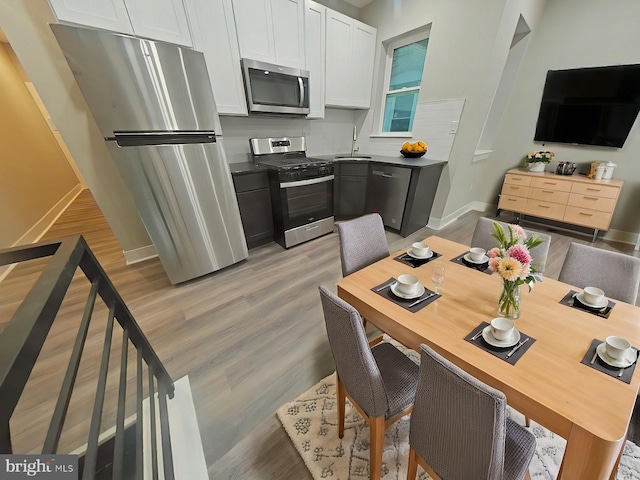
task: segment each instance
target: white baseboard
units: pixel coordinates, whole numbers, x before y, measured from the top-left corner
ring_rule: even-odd
[[[457,220],[463,215],[471,211],[476,211],[485,212],[495,208],[496,207],[488,203],[473,201],[441,219],[430,217],[427,227],[435,230],[439,230]]]
[[[638,233],[628,232],[612,229],[604,233],[603,238],[607,240],[614,241],[622,243],[634,245],[637,247],[638,243],[637,243],[640,239]]]
[[[132,250],[123,251],[127,266],[137,263],[153,258],[157,257],[158,255],[155,249],[154,245],[149,245]]]
[[[77,184],[53,206],[25,233],[10,247],[35,243],[39,241],[66,209],[75,199],[83,189],[82,185]],[[0,267],[0,282],[6,278],[16,264],[13,264]]]

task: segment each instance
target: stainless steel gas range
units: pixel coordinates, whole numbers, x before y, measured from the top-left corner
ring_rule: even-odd
[[[250,138],[254,162],[258,165],[267,167],[271,194],[275,233],[274,240],[284,247],[288,248],[332,232],[334,228],[334,212],[333,206],[334,182],[333,165],[328,161],[306,156],[306,142],[304,137]]]

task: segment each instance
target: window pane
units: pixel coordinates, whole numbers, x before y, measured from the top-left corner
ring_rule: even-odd
[[[386,98],[384,122],[383,125],[383,132],[410,132],[412,129],[415,110],[417,104],[419,91],[414,91],[392,94],[388,94]]]
[[[412,87],[419,86],[421,82],[426,54],[428,38],[420,41],[394,49],[393,58],[389,90],[398,90],[404,87]]]

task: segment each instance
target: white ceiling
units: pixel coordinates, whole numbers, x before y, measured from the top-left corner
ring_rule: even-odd
[[[374,0],[343,0],[346,2],[358,8],[361,8],[371,3]]]

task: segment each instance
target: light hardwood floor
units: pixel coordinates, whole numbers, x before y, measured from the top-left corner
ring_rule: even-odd
[[[317,287],[320,283],[333,288],[341,276],[337,233],[333,233],[287,250],[274,243],[251,250],[247,260],[218,272],[178,286],[171,286],[157,258],[127,267],[120,247],[90,193],[85,190],[53,226],[44,239],[51,239],[73,234],[83,234],[173,378],[189,375],[210,477],[214,479],[306,479],[311,477],[280,425],[274,413],[279,406],[298,395],[334,370],[326,336]],[[51,383],[60,368],[65,368],[74,333],[69,334],[63,317],[59,328],[54,326],[37,367],[11,423],[15,452],[36,452],[42,439],[42,425],[50,413]],[[0,330],[7,323],[27,288],[34,282],[43,261],[34,261],[16,268],[0,286]],[[390,250],[394,251],[434,234],[462,243],[469,243],[479,212],[472,212],[437,232],[426,227],[406,238],[387,231]],[[556,231],[526,224],[529,228],[550,233],[552,238],[546,276],[556,279],[570,242],[590,243],[587,236]],[[70,421],[70,438],[82,431],[81,420],[93,386],[91,373],[86,373],[78,379],[86,384],[85,391],[76,401]],[[60,315],[78,320],[84,300],[84,290],[78,289],[65,304]],[[598,240],[595,246],[637,255],[632,246]],[[86,347],[99,350],[100,335],[97,331]],[[502,220],[509,221],[509,215],[503,212]],[[114,382],[109,391],[116,391]],[[115,341],[114,352],[120,348]]]

